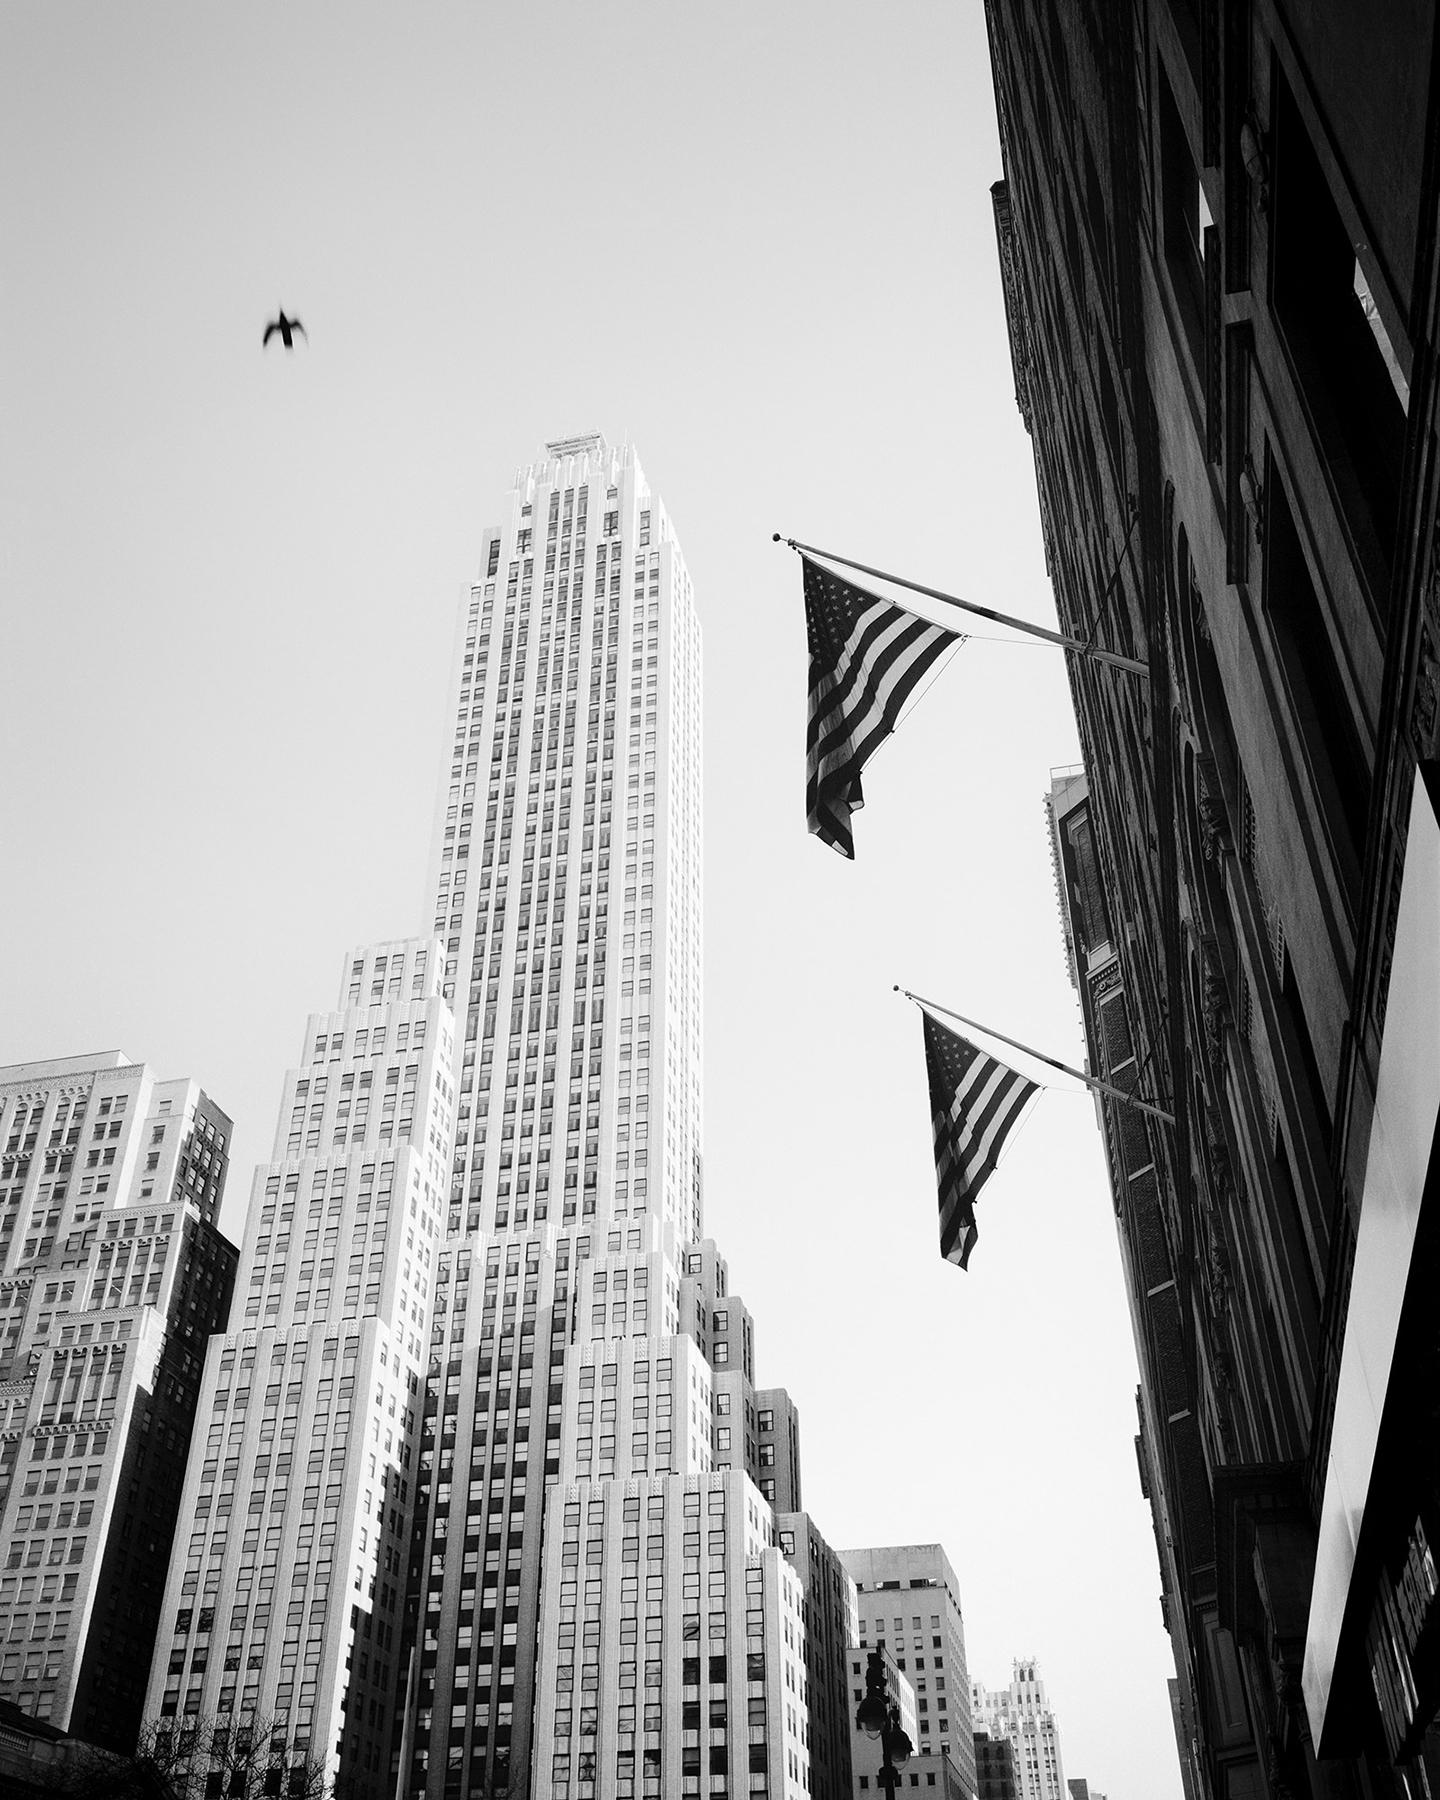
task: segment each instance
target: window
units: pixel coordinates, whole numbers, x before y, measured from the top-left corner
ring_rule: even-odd
[[[1298,734],[1305,746],[1320,807],[1327,817],[1340,874],[1354,896],[1368,825],[1370,771],[1336,656],[1327,610],[1316,588],[1276,459],[1268,453],[1265,486],[1266,531],[1264,602],[1285,676]]]
[[[1195,365],[1204,370],[1203,288],[1204,230],[1210,223],[1197,169],[1184,124],[1161,60],[1158,83],[1164,257],[1170,283]]]
[[[1372,603],[1378,610],[1384,606],[1395,545],[1405,435],[1406,385],[1357,257],[1354,239],[1344,222],[1297,105],[1283,76],[1277,72],[1273,135],[1275,143],[1272,276],[1275,315],[1318,441],[1332,463],[1335,493],[1362,564],[1367,565]]]

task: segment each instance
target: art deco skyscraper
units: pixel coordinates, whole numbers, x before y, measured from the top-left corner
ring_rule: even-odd
[[[809,1790],[803,1576],[783,1559],[769,1502],[799,1507],[793,1411],[782,1392],[755,1403],[751,1322],[703,1228],[700,1141],[700,643],[689,578],[672,525],[631,452],[592,436],[554,442],[517,479],[462,612],[452,693],[456,723],[433,865],[434,920],[457,1025],[457,1127],[421,1439],[421,1527],[411,1571],[414,1626],[400,1790],[416,1800],[506,1792],[513,1797],[797,1795]]]
[[[452,1231],[593,1220],[602,1194],[608,1216],[659,1216],[683,1239],[700,1237],[700,642],[689,577],[671,524],[630,449],[612,450],[596,437],[557,441],[516,482],[505,523],[484,538],[483,569],[459,624],[450,779],[434,857],[435,931],[446,941],[445,987],[463,1024],[459,1115],[449,1221]]]
[[[206,1793],[254,1793],[236,1775],[261,1760],[260,1792],[308,1793],[317,1774],[353,1800],[382,1800],[390,1794],[395,1684],[403,1680],[401,1652],[404,1571],[415,1497],[415,1443],[453,1119],[451,1012],[439,995],[438,944],[414,940],[376,944],[346,956],[336,1010],[309,1017],[300,1064],[286,1075],[272,1158],[255,1171],[229,1332],[210,1340],[145,1712],[167,1751]]]
[[[1034,1660],[1015,1660],[1011,1684],[1005,1690],[989,1690],[976,1680],[971,1682],[971,1707],[975,1729],[994,1739],[1006,1739],[1013,1748],[1018,1790],[1022,1800],[1069,1800],[1063,1769],[1057,1724]]]

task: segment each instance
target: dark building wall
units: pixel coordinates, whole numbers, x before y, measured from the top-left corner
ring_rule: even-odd
[[[817,1531],[806,1512],[776,1508],[776,1533],[780,1548],[799,1576],[805,1595],[805,1633],[804,1654],[808,1687],[806,1698],[809,1716],[810,1790],[817,1800],[851,1800],[854,1792],[851,1754],[850,1689],[847,1656],[854,1616],[852,1585],[837,1554]]]
[[[128,1754],[136,1748],[193,1429],[207,1339],[226,1328],[238,1257],[237,1249],[215,1226],[228,1170],[229,1118],[202,1095],[178,1164],[170,1202],[180,1207],[180,1262],[151,1391],[137,1402],[123,1454],[70,1723],[76,1736],[106,1749]]]
[[[979,1800],[1018,1800],[1019,1788],[1012,1745],[1007,1740],[990,1738],[986,1732],[977,1731],[974,1735],[977,1785]]]
[[[988,0],[1005,174],[995,205],[1019,405],[1032,434],[1048,560],[1064,627],[1149,662],[1145,681],[1072,657],[1071,678],[1089,787],[1086,841],[1061,841],[1093,1067],[1123,1086],[1142,1087],[1176,1116],[1169,1128],[1107,1103],[1107,1145],[1141,1359],[1147,1460],[1174,1567],[1171,1624],[1182,1688],[1191,1683],[1199,1774],[1209,1794],[1405,1792],[1395,1773],[1359,1651],[1342,1658],[1321,1743],[1301,1699],[1301,1671],[1417,762],[1436,755],[1434,580],[1435,131],[1431,8],[1149,0],[1122,11],[1082,0]]]

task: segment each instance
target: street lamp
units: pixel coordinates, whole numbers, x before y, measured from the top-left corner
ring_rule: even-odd
[[[856,1727],[868,1737],[880,1739],[882,1763],[877,1776],[877,1784],[891,1800],[901,1781],[899,1771],[909,1759],[914,1747],[901,1725],[899,1709],[887,1691],[883,1639],[867,1657],[866,1695],[857,1707]]]

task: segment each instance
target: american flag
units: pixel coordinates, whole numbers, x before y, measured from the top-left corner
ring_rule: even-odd
[[[802,556],[810,665],[807,743],[807,824],[810,832],[851,860],[855,855],[849,815],[863,804],[860,774],[875,749],[893,730],[904,705],[918,683],[951,644],[964,639],[860,588]]]
[[[1006,1137],[1039,1087],[923,1013],[924,1041],[931,1102],[940,1215],[940,1244],[942,1256],[965,1269],[978,1236],[973,1201],[994,1168]]]

